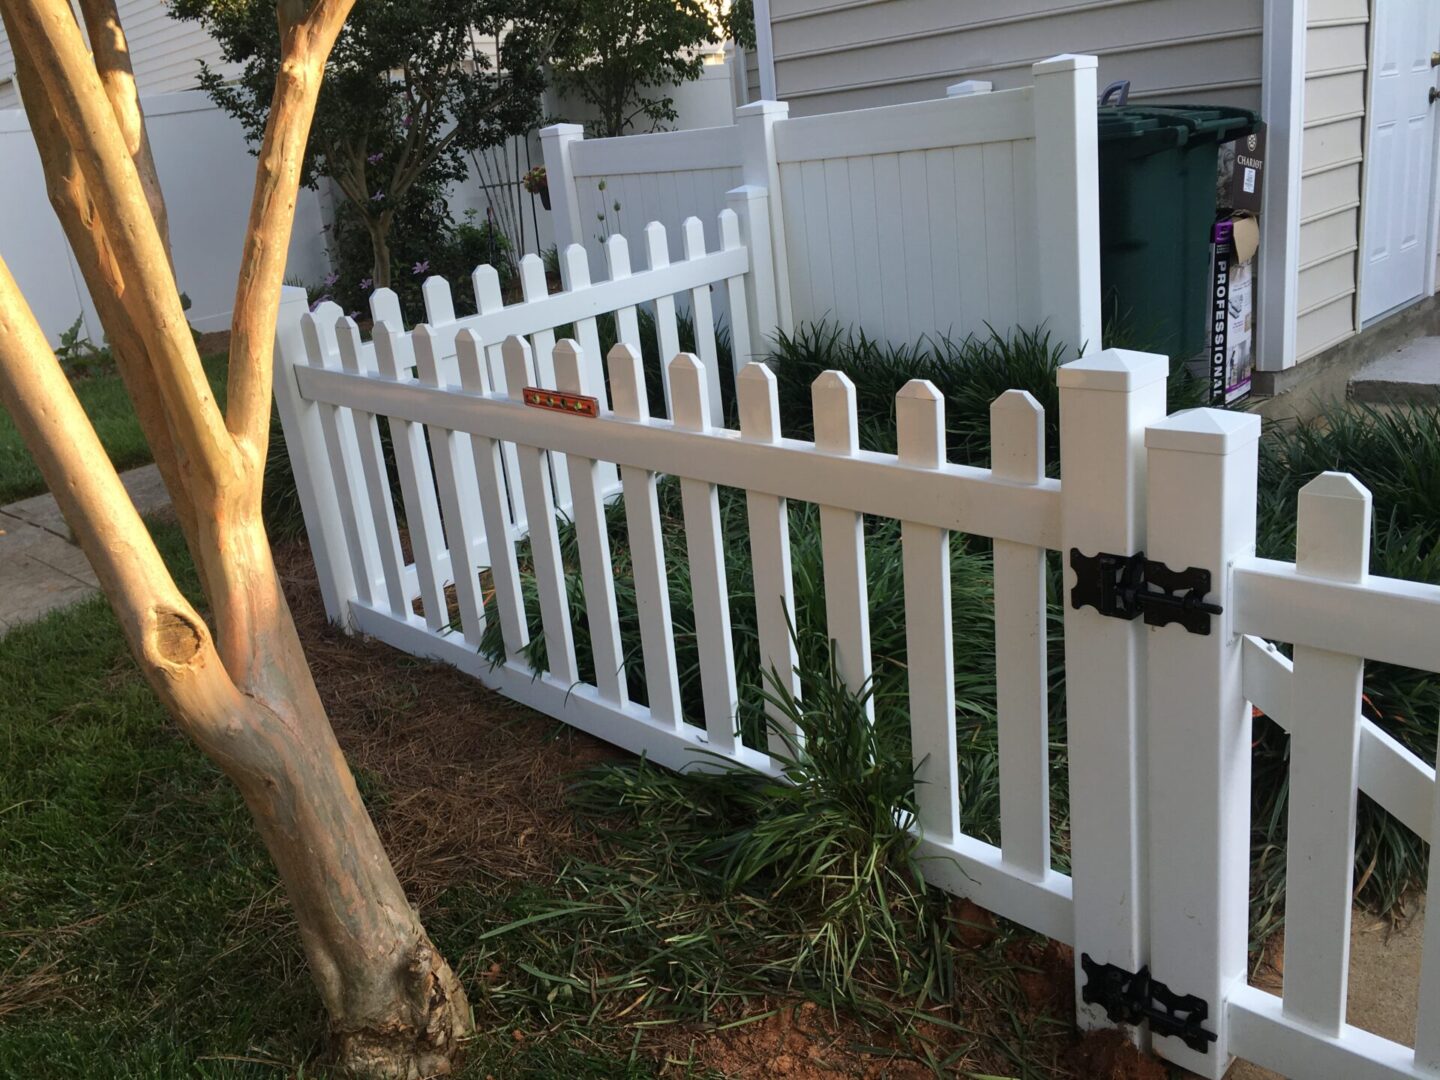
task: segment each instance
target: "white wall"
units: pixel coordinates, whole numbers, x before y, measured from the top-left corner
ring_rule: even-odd
[[[178,286],[192,298],[188,320],[200,330],[228,328],[255,172],[255,159],[248,151],[239,124],[218,110],[202,92],[192,91],[143,98],[157,169],[166,198]],[[46,193],[38,156],[22,110],[0,110],[0,162],[4,162],[4,197],[0,199],[0,250],[52,342],[82,313],[91,339],[99,341],[103,335]],[[325,218],[320,194],[302,189],[298,203],[287,274],[315,284],[329,271],[322,230]]]

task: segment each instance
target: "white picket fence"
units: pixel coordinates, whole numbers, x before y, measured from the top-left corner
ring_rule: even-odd
[[[815,443],[781,437],[774,373],[748,362],[736,376],[740,430],[724,429],[715,410],[716,360],[680,353],[668,363],[670,419],[650,417],[634,309],[687,290],[698,309],[711,282],[749,314],[740,217],[719,222],[722,250],[625,276],[623,239],[611,240],[611,280],[584,285],[584,255],[572,247],[568,291],[502,306],[489,270],[476,271],[481,313],[457,317],[443,281],[426,283],[427,323],[404,331],[390,293],[377,294],[373,346],[331,305],[307,314],[302,293],[287,290],[279,320],[276,395],[328,612],[338,624],[462,669],[510,698],[672,768],[714,767],[723,760],[774,773],[771,746],[746,743],[736,724],[741,702],[717,494],[720,485],[745,492],[761,663],[797,683],[787,616],[793,612],[788,501],[819,505],[825,609],[842,676],[856,688],[871,674],[870,620],[877,607],[903,602],[921,856],[929,881],[1076,948],[1080,1025],[1110,1024],[1087,966],[1141,972],[1183,999],[1190,1026],[1177,1034],[1152,1017],[1136,1034],[1167,1059],[1214,1080],[1239,1056],[1302,1080],[1390,1080],[1440,1076],[1440,914],[1428,914],[1416,1047],[1403,1046],[1345,1024],[1356,796],[1363,789],[1427,841],[1437,830],[1435,772],[1359,715],[1363,657],[1440,672],[1440,588],[1367,575],[1370,497],[1351,477],[1326,473],[1302,491],[1295,564],[1254,557],[1259,417],[1210,409],[1166,416],[1166,358],[1113,350],[1089,354],[1059,369],[1062,482],[1044,477],[1043,414],[1029,395],[1010,390],[992,406],[992,469],[946,462],[944,403],[930,383],[913,380],[896,397],[898,455],[859,449],[854,386],[832,371],[813,384]],[[952,531],[994,538],[1001,844],[968,834],[959,795],[948,551]],[[1252,700],[1292,733],[1284,996],[1247,985]],[[1075,555],[1141,552],[1175,570],[1208,569],[1211,581],[1187,600],[1219,605],[1204,634],[1075,605]],[[1071,876],[1053,869],[1049,817],[1045,552],[1067,552],[1065,635]],[[662,474],[679,479],[700,660],[703,724],[682,715],[656,485]],[[605,509],[620,494],[642,627],[641,663],[648,707],[629,698]],[[867,586],[863,515],[902,522],[904,595],[875,597]],[[577,656],[556,514],[574,521],[592,662]],[[517,543],[527,537],[547,667],[533,670]],[[530,407],[526,386],[597,399],[595,418]],[[404,557],[379,425],[389,425],[413,558]],[[478,652],[487,614],[481,587],[493,589],[505,659],[493,664]],[[615,311],[620,341],[601,368],[595,318]],[[1288,661],[1269,642],[1294,645]],[[553,340],[565,324],[579,340]]]
[[[769,191],[771,228],[768,258],[774,272],[778,326],[784,330],[824,319],[859,328],[873,338],[909,345],[924,335],[977,333],[1046,322],[1057,340],[1098,349],[1101,333],[1094,57],[1061,56],[1033,65],[1033,87],[792,119],[784,102],[763,101],[739,108],[734,126],[587,141],[579,125],[556,125],[541,131],[557,242],[583,244],[598,269],[608,233],[618,230],[635,244],[645,223],[657,220],[673,230],[692,215],[712,223],[731,189],[741,184]]]

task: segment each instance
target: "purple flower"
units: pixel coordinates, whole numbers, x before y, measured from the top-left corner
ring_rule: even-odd
[[[411,273],[418,276],[429,271],[430,265],[428,260],[419,261],[413,264]]]
[[[361,314],[358,309],[347,313],[347,317],[353,320],[358,318]]]
[[[402,119],[402,125],[406,128],[411,127],[413,120],[413,116],[408,114]]]
[[[333,271],[323,279],[323,284],[328,288],[333,286],[339,281],[339,274]]]
[[[370,201],[375,202],[381,201],[385,198],[384,191],[378,190],[370,197]]]
[[[313,313],[319,306],[332,300],[331,295],[327,293],[319,297],[311,303],[309,310]]]
[[[367,156],[367,162],[372,165],[379,163],[383,159],[384,155],[383,150]]]
[[[371,289],[373,285],[373,279],[370,277],[366,277],[359,282],[359,288],[363,291],[367,291]]]

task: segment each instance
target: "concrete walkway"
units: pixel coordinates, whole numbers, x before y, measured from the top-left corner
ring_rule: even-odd
[[[0,507],[0,638],[11,628],[98,594],[98,584],[82,550],[74,543],[52,495],[45,494]],[[142,516],[168,506],[170,501],[155,465],[126,472],[121,478]]]

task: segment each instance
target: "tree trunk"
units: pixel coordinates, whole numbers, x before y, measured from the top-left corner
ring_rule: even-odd
[[[365,218],[372,246],[372,274],[374,288],[389,288],[391,283],[391,263],[392,259],[388,239],[390,219],[388,212],[375,219]]]

